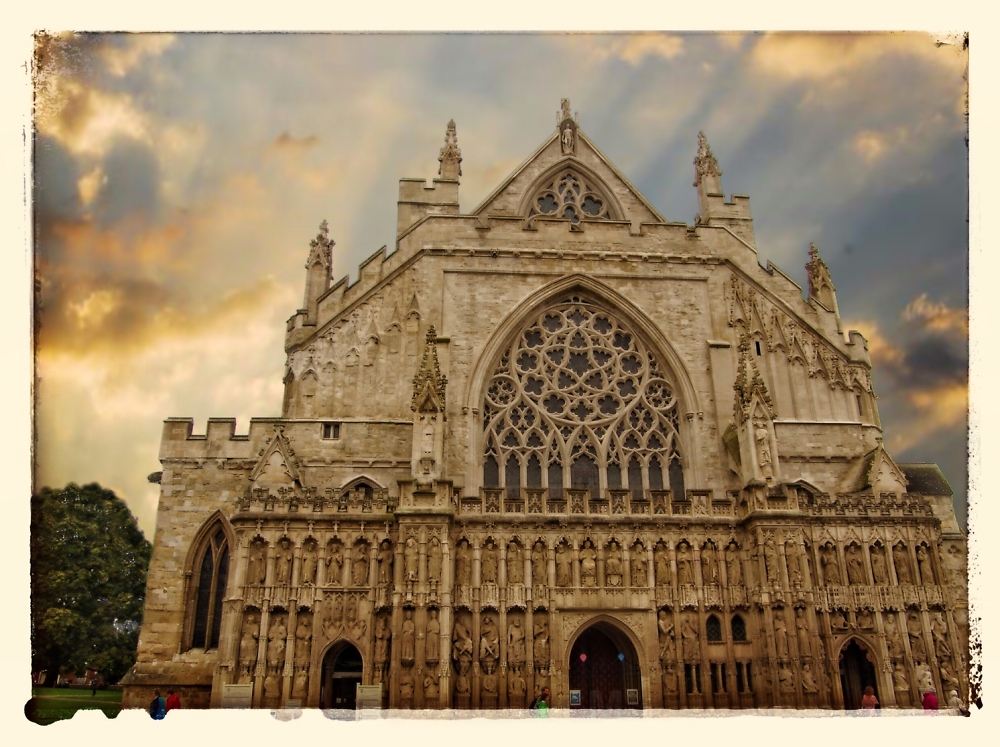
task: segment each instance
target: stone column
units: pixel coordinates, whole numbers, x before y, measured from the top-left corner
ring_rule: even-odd
[[[579,590],[582,586],[579,558],[580,550],[580,544],[578,539],[574,538],[572,548],[572,564],[573,582],[575,590]]]
[[[622,563],[622,587],[627,590],[631,589],[633,585],[631,577],[631,559],[633,547],[623,543],[621,547]],[[606,586],[606,576],[600,576],[605,579]],[[603,562],[602,564],[602,572],[603,570]]]

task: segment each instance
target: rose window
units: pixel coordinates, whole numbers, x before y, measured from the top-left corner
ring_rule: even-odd
[[[503,355],[486,390],[483,412],[485,438],[483,476],[486,487],[504,487],[513,494],[523,487],[548,487],[551,498],[561,498],[562,488],[586,488],[596,498],[604,488],[629,490],[638,497],[647,489],[662,489],[667,481],[673,489],[680,477],[677,403],[673,388],[648,347],[620,319],[576,296],[538,315]]]
[[[539,191],[532,201],[528,217],[540,215],[551,217],[568,219],[574,223],[579,223],[581,219],[609,219],[608,200],[593,186],[573,171],[569,170],[560,173],[549,185]]]

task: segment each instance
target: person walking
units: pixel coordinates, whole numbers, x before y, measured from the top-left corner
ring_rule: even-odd
[[[934,690],[928,690],[923,694],[922,703],[923,709],[926,711],[937,711],[939,708],[938,701]]]
[[[867,686],[863,695],[861,705],[865,715],[876,715],[876,709],[878,708],[879,704],[874,692],[874,688],[871,686]]]
[[[539,717],[547,717],[547,712],[549,708],[550,691],[549,687],[545,686],[542,689],[539,695],[534,699],[529,707],[530,709],[539,711]]]
[[[168,696],[166,700],[166,712],[181,708],[181,703],[179,695],[174,690],[168,691]]]
[[[149,709],[150,716],[156,720],[161,720],[165,718],[166,712],[166,703],[159,690],[154,690],[154,696],[150,704]]]

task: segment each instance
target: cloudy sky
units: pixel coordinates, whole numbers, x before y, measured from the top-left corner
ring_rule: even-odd
[[[158,490],[145,477],[156,469],[162,419],[190,415],[201,433],[207,417],[236,417],[243,433],[251,417],[280,415],[284,322],[301,303],[308,243],[324,218],[336,243],[334,276],[356,275],[358,263],[394,238],[398,178],[435,176],[446,123],[454,117],[463,158],[461,208],[469,211],[552,132],[560,98],[569,97],[584,131],[668,220],[692,222],[697,208],[692,165],[698,130],[704,130],[720,163],[725,191],[750,194],[761,262],[771,261],[804,286],[808,244],[815,241],[832,271],[845,328],[859,328],[869,341],[887,446],[896,461],[937,461],[955,490],[960,516],[965,505],[968,336],[968,164],[966,142],[966,55],[954,39],[922,35],[292,35],[64,35],[41,40],[36,85],[34,184],[36,262],[42,301],[37,353],[36,486],[98,481],[124,496],[151,538]]]

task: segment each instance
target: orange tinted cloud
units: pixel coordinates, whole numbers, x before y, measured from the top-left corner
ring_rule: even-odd
[[[950,307],[942,302],[931,302],[925,293],[915,298],[903,309],[902,316],[905,321],[921,321],[927,330],[937,332],[957,331],[967,338],[969,333],[968,309]]]

